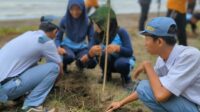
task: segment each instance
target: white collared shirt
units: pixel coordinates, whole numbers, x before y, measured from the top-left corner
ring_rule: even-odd
[[[10,77],[14,77],[20,74],[38,62],[42,57],[46,57],[47,60],[53,62],[57,63],[61,63],[61,59],[57,51],[56,45],[55,45],[54,41],[47,37],[45,33],[43,31],[39,30],[40,31],[29,31],[17,37],[6,44],[0,51],[0,82]]]
[[[179,45],[175,45],[167,61],[166,62],[160,57],[158,57],[156,64],[154,68],[157,74],[159,75],[162,85],[172,93],[177,96],[182,96],[186,98],[192,102],[197,104],[200,105],[200,52],[198,49],[191,47],[187,47]]]

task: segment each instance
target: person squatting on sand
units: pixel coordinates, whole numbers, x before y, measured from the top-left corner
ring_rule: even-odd
[[[139,99],[148,107],[154,112],[200,112],[200,70],[199,72],[200,66],[200,51],[197,49],[192,47],[188,47],[176,44],[176,38],[175,40],[176,30],[177,26],[174,20],[170,18],[166,17],[159,17],[151,20],[147,25],[145,29],[141,34],[145,36],[145,46],[148,52],[153,55],[158,55],[157,61],[154,67],[149,61],[145,61],[140,64],[136,69],[134,73],[134,77],[136,78],[143,72],[145,72],[149,80],[144,80],[140,82],[135,91],[132,92],[129,96],[122,100],[117,102],[112,103],[108,108],[106,112],[111,112],[123,106],[128,103],[135,101]]]
[[[102,69],[102,73],[104,73],[105,57],[105,53],[106,49],[109,55],[108,60],[107,77],[107,81],[110,81],[112,78],[112,73],[117,72],[115,73],[120,73],[122,81],[123,87],[128,88],[131,84],[132,82],[130,74],[131,70],[134,68],[135,62],[135,58],[133,55],[133,50],[130,37],[126,30],[125,29],[118,26],[117,18],[115,13],[112,9],[107,7],[108,6],[104,6],[99,8],[98,8],[95,13],[91,16],[91,20],[92,20],[94,24],[95,34],[94,39],[95,37],[95,44],[89,51],[89,55],[88,53],[89,58],[97,57],[98,62],[99,61],[101,69]],[[106,48],[106,31],[107,27],[108,11],[111,10],[110,23],[109,22],[110,26],[109,33],[110,31],[109,38],[109,44]],[[103,83],[102,82],[104,76],[103,74],[99,82]]]
[[[55,42],[58,49],[60,55],[63,55],[63,68],[66,73],[67,71],[67,66],[76,60],[76,64],[79,69],[88,68],[95,68],[96,64],[97,64],[96,60],[91,58],[87,61],[84,61],[83,63],[83,58],[87,56],[88,52],[88,49],[92,47],[94,44],[94,31],[92,23],[88,18],[84,2],[83,0],[69,0],[68,5],[68,7],[65,15],[60,22],[60,28],[63,29],[58,32]],[[62,37],[65,36],[64,38]],[[87,38],[88,36],[88,40]]]
[[[3,47],[0,51],[0,64],[1,62],[0,71],[0,102],[5,103],[9,100],[14,100],[26,94],[26,97],[21,111],[30,111],[32,110],[37,111],[42,111],[47,110],[41,106],[45,102],[46,98],[53,86],[59,74],[61,75],[63,74],[62,69],[62,61],[59,54],[58,54],[56,46],[53,39],[56,37],[56,34],[59,29],[55,24],[50,21],[41,21],[39,28],[39,30],[35,31],[29,31],[15,38],[3,46]],[[44,57],[47,62],[43,64],[37,64],[39,60]]]

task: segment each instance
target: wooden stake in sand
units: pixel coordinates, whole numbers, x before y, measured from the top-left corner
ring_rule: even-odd
[[[111,1],[109,0],[107,0],[107,5],[109,8],[107,21],[107,25],[106,38],[106,49],[107,47],[109,43],[109,37],[110,23],[110,15]],[[108,54],[107,50],[105,50],[105,58],[104,73],[103,86],[102,91],[104,94],[106,84],[107,74],[107,70],[108,58]]]

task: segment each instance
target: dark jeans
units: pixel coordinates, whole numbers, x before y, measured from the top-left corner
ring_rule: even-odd
[[[167,15],[167,17],[172,17],[175,21],[177,25],[178,29],[177,35],[179,42],[180,46],[181,45],[187,46],[187,42],[186,27],[186,23],[187,25],[186,18],[186,14],[183,14],[173,10],[168,10]]]
[[[78,50],[73,50],[67,47],[62,47],[66,50],[67,54],[63,56],[63,60],[64,70],[67,68],[67,64],[68,65],[75,61],[76,59],[76,61],[80,61],[81,58],[88,53],[88,49],[87,48]],[[80,68],[91,68],[89,69],[95,68],[96,64],[97,66],[97,61],[94,59],[88,59],[90,60],[86,63],[82,63],[81,62],[76,66],[78,66]],[[80,66],[80,63],[82,64],[81,65],[83,66]]]
[[[139,23],[139,31],[143,31],[144,30],[146,19],[147,21],[149,11],[150,5],[151,2],[144,3],[140,2],[139,3],[141,7],[141,13]]]
[[[107,80],[112,80],[110,79],[112,76],[111,77],[112,73],[120,73],[121,75],[122,81],[126,82],[124,83],[129,83],[131,80],[131,78],[129,74],[131,70],[130,68],[132,67],[133,70],[132,64],[131,66],[130,62],[130,58],[122,57],[117,57],[110,55],[108,57],[108,61],[107,65],[108,63],[107,68],[108,66],[107,71]],[[105,59],[105,55],[102,55],[100,62],[100,66],[103,72],[104,72]]]

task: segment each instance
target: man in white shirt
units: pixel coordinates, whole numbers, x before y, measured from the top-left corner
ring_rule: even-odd
[[[56,36],[58,29],[57,25],[56,25],[50,21],[41,21],[40,27],[38,31],[29,31],[15,38],[3,46],[0,52],[0,102],[6,103],[9,100],[13,100],[27,93],[29,93],[25,100],[23,105],[22,110],[25,111],[35,110],[42,111],[41,105],[42,105],[53,86],[57,78],[59,73],[62,74],[62,62],[57,50],[56,46],[53,40]],[[39,65],[37,63],[42,57],[46,57],[47,63]]]
[[[135,91],[133,91],[131,95],[124,99],[118,102],[113,103],[108,107],[107,112],[111,112],[121,107],[126,104],[139,99],[148,107],[154,112],[200,112],[199,108],[200,102],[200,58],[200,51],[195,48],[191,47],[187,47],[179,45],[176,45],[176,41],[175,37],[176,33],[176,24],[173,19],[166,17],[159,17],[155,18],[148,23],[144,31],[141,32],[141,34],[145,35],[145,46],[147,50],[150,54],[159,56],[157,60],[156,65],[153,67],[149,61],[145,61],[136,69],[134,73],[134,77],[137,78],[141,72],[145,72],[148,77],[148,80],[144,80],[140,82]]]

